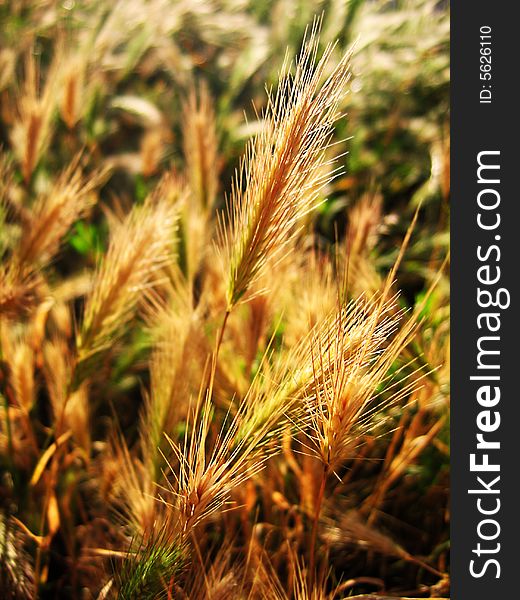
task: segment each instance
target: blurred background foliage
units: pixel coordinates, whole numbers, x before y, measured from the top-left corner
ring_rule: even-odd
[[[347,116],[338,125],[337,138],[346,140],[343,174],[330,186],[317,228],[324,244],[344,234],[348,208],[367,192],[382,194],[387,232],[378,248],[378,266],[386,269],[395,257],[393,233],[403,234],[416,207],[422,202],[421,224],[404,267],[410,289],[417,291],[428,274],[428,261],[433,247],[447,248],[449,176],[449,16],[445,3],[428,0],[370,0],[276,1],[216,0],[88,2],[1,2],[2,38],[0,92],[2,96],[1,143],[8,150],[15,140],[10,133],[16,114],[16,82],[22,81],[26,53],[33,52],[41,85],[55,86],[48,108],[49,130],[45,146],[30,177],[34,189],[44,188],[51,173],[78,151],[88,150],[90,168],[109,165],[114,171],[102,194],[108,199],[113,190],[128,202],[142,201],[166,166],[182,167],[181,130],[182,103],[194,81],[204,80],[215,102],[219,140],[221,203],[246,142],[258,127],[257,116],[265,107],[264,85],[274,86],[286,51],[293,57],[313,16],[323,14],[321,45],[337,41],[336,56],[340,56],[354,43],[351,89],[343,108]],[[91,260],[107,233],[80,222],[69,240],[72,249]],[[45,74],[58,59],[62,80],[51,81]]]

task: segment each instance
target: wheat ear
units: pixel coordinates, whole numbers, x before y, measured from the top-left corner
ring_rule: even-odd
[[[350,53],[344,56],[321,86],[333,48],[329,45],[316,65],[318,46],[318,26],[316,22],[297,60],[294,76],[290,74],[290,65],[286,62],[280,75],[281,82],[275,95],[268,93],[268,104],[261,131],[249,145],[234,183],[228,208],[231,232],[221,226],[227,273],[227,302],[229,311],[242,299],[270,262],[280,256],[287,243],[300,227],[302,218],[319,204],[319,192],[331,178],[333,161],[327,161],[326,150],[330,143],[334,125],[339,116],[338,109],[345,92],[345,85],[349,77]]]

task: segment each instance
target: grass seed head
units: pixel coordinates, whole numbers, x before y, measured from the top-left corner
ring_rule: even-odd
[[[248,147],[233,187],[228,209],[231,231],[222,233],[227,272],[227,301],[229,310],[242,299],[269,263],[281,255],[288,241],[301,225],[301,219],[319,204],[319,192],[331,178],[332,162],[327,163],[325,152],[330,143],[335,122],[339,116],[338,110],[349,78],[349,66],[350,54],[346,54],[321,86],[332,50],[330,45],[316,64],[318,45],[317,29],[315,25],[297,60],[293,76],[287,63],[282,70],[278,89],[274,96],[269,92],[267,109],[260,132]],[[324,174],[324,165],[330,167]]]

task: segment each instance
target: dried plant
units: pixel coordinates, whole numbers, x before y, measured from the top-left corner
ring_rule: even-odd
[[[349,77],[350,53],[345,55],[320,88],[320,84],[332,52],[332,47],[328,47],[318,63],[314,64],[318,48],[316,24],[298,57],[294,76],[290,76],[288,63],[281,71],[279,86],[275,96],[269,95],[268,108],[259,134],[249,146],[233,188],[229,211],[233,232],[223,234],[227,258],[227,295],[228,311],[239,302],[269,263],[282,253],[291,235],[296,233],[303,217],[319,204],[319,191],[331,178],[330,170],[323,167],[331,167],[333,161],[327,163],[325,151],[331,142],[334,122],[338,117],[338,106],[345,92],[345,85]]]
[[[94,173],[87,176],[82,175],[77,157],[56,181],[51,190],[46,194],[40,195],[31,208],[31,219],[24,224],[21,242],[13,257],[13,262],[18,269],[23,272],[24,268],[37,266],[48,263],[55,255],[63,238],[75,222],[86,216],[88,211],[97,200],[94,191],[100,184],[104,177],[104,173]]]
[[[389,370],[411,338],[414,329],[413,322],[401,328],[398,335],[391,339],[392,334],[397,330],[402,313],[395,311],[395,298],[382,304],[378,298],[369,300],[361,299],[352,303],[333,317],[322,332],[313,340],[311,349],[314,380],[308,407],[311,417],[311,439],[322,462],[331,472],[348,457],[353,441],[362,437],[364,428],[370,428],[371,414],[378,409],[372,403],[386,381]],[[406,384],[392,400],[399,400],[399,395],[409,392]]]
[[[73,597],[187,600],[333,600],[359,594],[449,596],[448,428],[449,390],[449,286],[446,278],[449,177],[447,10],[432,0],[329,2],[275,0],[265,5],[234,0],[146,0],[49,3],[32,1],[3,3],[0,52],[0,598]]]
[[[116,227],[105,258],[94,279],[92,291],[86,301],[84,318],[78,336],[77,345],[79,362],[85,361],[109,347],[115,338],[133,316],[138,303],[151,302],[155,285],[161,282],[162,271],[172,258],[174,235],[177,217],[175,207],[165,201],[155,204],[150,200],[142,206],[135,206],[124,222]]]
[[[40,91],[40,70],[33,54],[29,54],[25,62],[25,77],[16,103],[18,115],[13,125],[11,136],[14,149],[22,171],[25,182],[28,183],[38,162],[48,146],[52,132],[52,119],[54,110],[56,106],[56,96],[61,58],[61,50],[58,50],[46,78],[44,88]]]
[[[186,162],[186,171],[189,178],[189,183],[199,212],[206,213],[212,209],[216,200],[218,188],[218,147],[215,116],[208,90],[206,86],[202,86],[198,92],[192,89],[183,108],[183,149]]]

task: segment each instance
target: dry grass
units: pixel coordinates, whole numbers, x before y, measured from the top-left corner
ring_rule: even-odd
[[[348,44],[320,43],[320,35],[341,32],[325,16],[297,35],[298,54],[288,50],[282,66],[277,45],[288,22],[263,26],[261,17],[238,2],[222,3],[222,14],[205,2],[133,2],[56,7],[46,2],[0,8],[24,33],[11,49],[0,47],[1,140],[0,189],[0,596],[8,598],[240,599],[329,600],[358,594],[447,595],[449,587],[447,540],[446,426],[449,397],[447,292],[443,243],[426,246],[416,232],[427,226],[435,206],[423,196],[405,199],[416,213],[385,237],[396,221],[373,183],[342,208],[333,233],[326,231],[329,212],[337,209],[338,193],[350,185],[344,174],[352,54]],[[234,66],[223,92],[204,69],[207,63]],[[246,128],[233,108],[243,94],[260,108]],[[165,76],[176,92],[175,105],[166,110],[161,104]],[[446,178],[427,183],[445,198]],[[260,75],[271,81],[265,94],[254,88]],[[420,294],[411,293],[420,269]],[[189,42],[192,29],[200,36],[200,45]],[[277,63],[276,80],[268,69],[269,60]]]
[[[297,61],[294,75],[289,75],[289,65],[283,67],[280,76],[280,84],[274,97],[269,96],[267,113],[264,117],[261,130],[247,149],[229,203],[229,210],[232,230],[229,236],[224,226],[223,235],[226,251],[228,311],[232,309],[246,294],[262,273],[287,248],[289,239],[298,231],[304,216],[319,205],[319,192],[332,177],[334,161],[325,161],[325,151],[331,141],[334,122],[339,117],[338,106],[345,93],[348,79],[350,54],[345,55],[322,85],[322,80],[333,48],[329,46],[316,64],[318,45],[316,25],[309,36]]]

